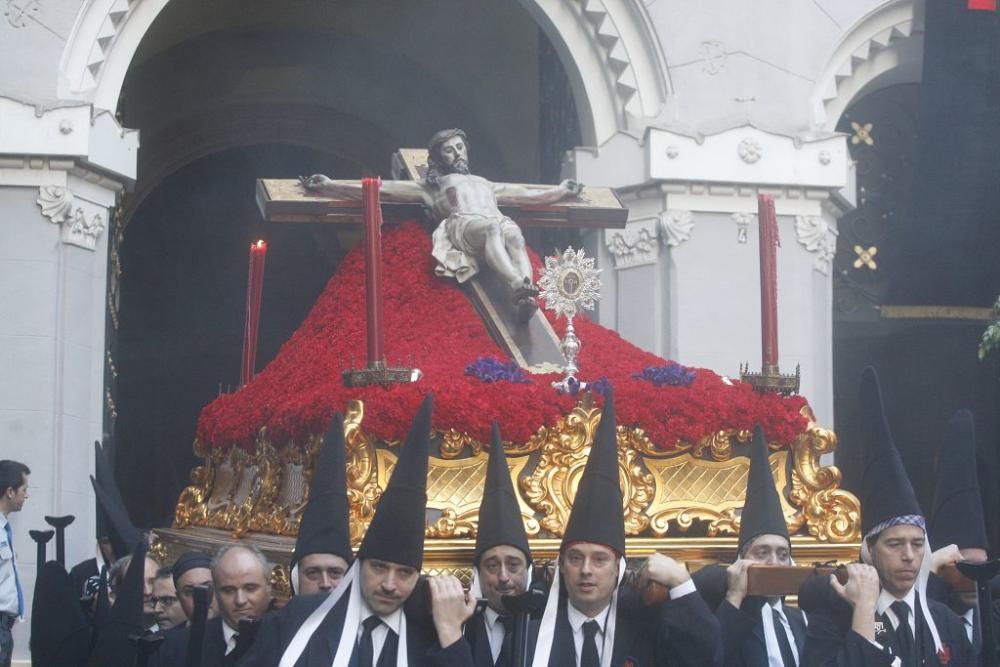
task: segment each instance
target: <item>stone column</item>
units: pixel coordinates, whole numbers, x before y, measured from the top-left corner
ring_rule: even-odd
[[[802,365],[802,394],[807,397],[821,423],[833,425],[832,330],[832,260],[836,247],[836,220],[846,203],[840,194],[847,181],[849,167],[845,139],[838,135],[796,137],[766,132],[744,125],[705,137],[650,127],[630,158],[620,145],[607,154],[576,151],[571,170],[583,183],[613,183],[630,212],[626,229],[595,232],[588,239],[588,250],[597,255],[605,288],[596,318],[638,346],[686,365],[705,367],[737,379],[742,361],[759,371],[761,365],[757,193],[775,194],[781,245],[778,254],[779,349],[782,372],[790,373]],[[619,168],[625,158],[631,167]]]
[[[10,515],[29,611],[37,566],[36,551],[27,530],[47,528],[43,516],[73,514],[77,519],[67,531],[67,567],[94,555],[94,501],[88,477],[93,471],[93,442],[102,438],[105,397],[104,390],[108,247],[106,231],[110,213],[124,184],[134,178],[137,133],[122,130],[108,113],[93,118],[89,104],[43,110],[0,97],[0,117],[5,125],[0,133],[0,267],[0,427],[0,457],[20,460],[30,466],[29,497],[22,512]],[[17,625],[15,661],[28,659],[28,625]],[[49,545],[49,558],[55,558],[54,542]]]

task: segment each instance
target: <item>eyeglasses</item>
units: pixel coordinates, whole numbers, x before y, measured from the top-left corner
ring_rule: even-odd
[[[162,606],[166,607],[170,607],[178,602],[178,598],[174,596],[164,596],[160,597],[153,597],[149,598],[149,604],[152,608],[162,604]]]

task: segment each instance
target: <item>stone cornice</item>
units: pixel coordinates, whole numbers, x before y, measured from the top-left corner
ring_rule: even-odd
[[[0,117],[4,119],[0,127],[0,155],[8,164],[19,159],[30,161],[47,160],[72,161],[74,165],[83,169],[101,173],[110,179],[122,182],[130,182],[135,180],[139,131],[123,129],[109,112],[93,113],[90,104],[43,107],[0,96]]]
[[[730,128],[711,135],[693,135],[673,130],[653,127],[648,129],[646,144],[648,179],[652,181],[700,181],[711,184],[744,184],[833,189],[840,189],[846,185],[849,159],[845,137],[839,134],[805,135],[790,135],[764,130],[748,124]]]

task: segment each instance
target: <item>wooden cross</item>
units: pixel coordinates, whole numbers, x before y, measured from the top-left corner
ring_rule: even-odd
[[[485,270],[466,282],[469,295],[497,343],[522,367],[530,371],[553,372],[560,370],[563,362],[558,339],[544,315],[537,311],[528,323],[519,322],[504,285],[492,271]],[[502,213],[524,227],[554,227],[592,229],[625,227],[628,212],[611,188],[588,186],[576,197],[545,205],[515,205],[505,200],[502,191],[496,198]],[[363,224],[361,199],[331,197],[307,191],[298,180],[258,179],[256,199],[264,219],[269,222],[322,222],[342,224]],[[381,204],[383,221],[388,224],[427,217],[428,213],[419,194],[383,194]],[[393,176],[400,180],[423,180],[427,170],[427,151],[422,149],[401,149],[393,158]],[[522,185],[526,189],[546,189],[552,186]],[[360,181],[337,181],[342,183],[360,186]]]

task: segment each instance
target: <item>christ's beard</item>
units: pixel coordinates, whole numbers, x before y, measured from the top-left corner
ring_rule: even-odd
[[[467,174],[469,173],[469,169],[467,160],[459,158],[454,161],[450,166],[450,170],[452,173]]]

